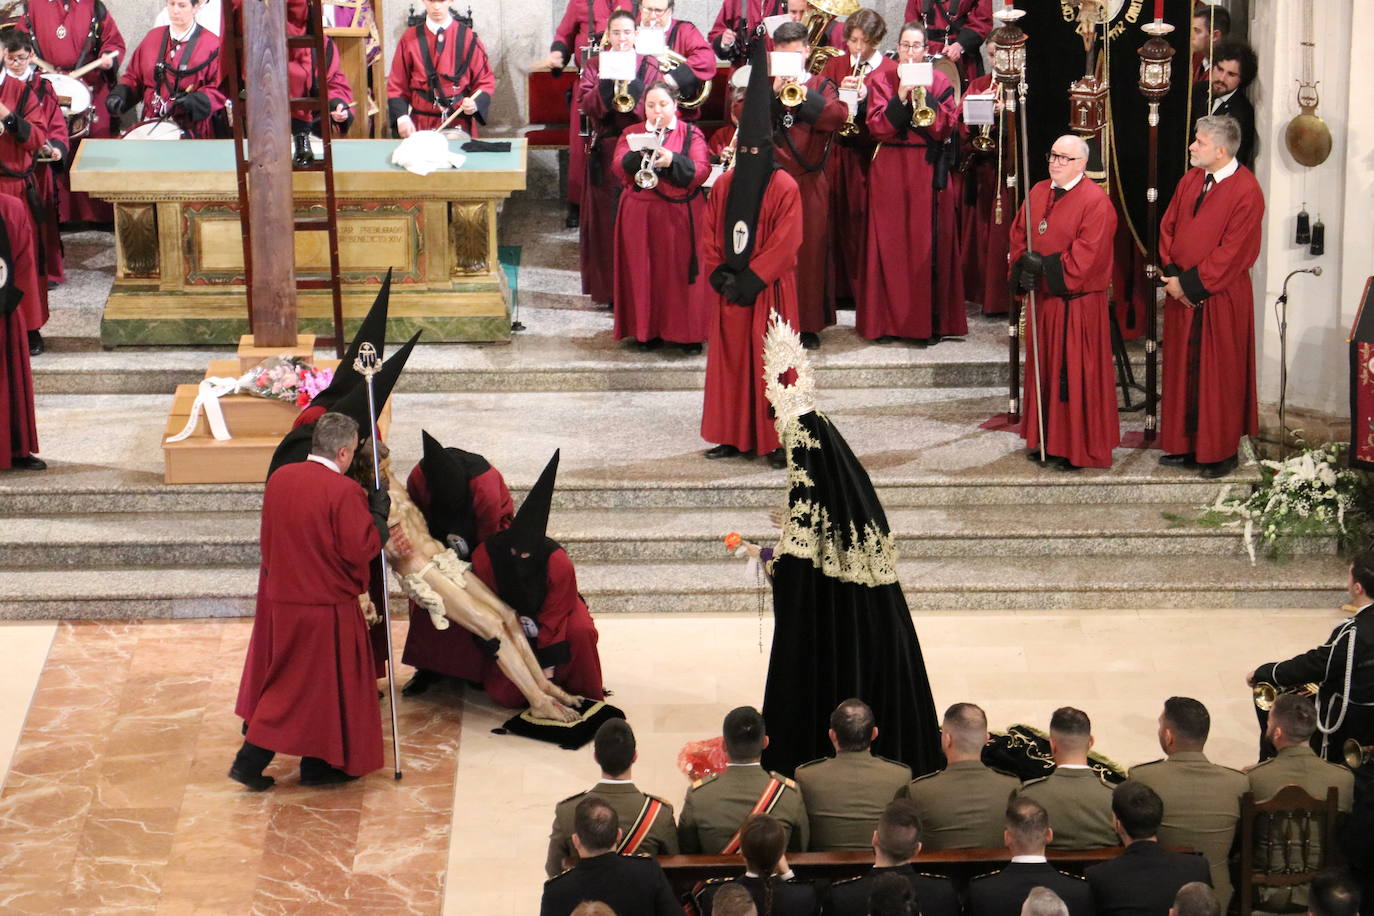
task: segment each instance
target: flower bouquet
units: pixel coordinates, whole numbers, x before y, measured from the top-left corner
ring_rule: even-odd
[[[266,398],[273,398],[295,404],[303,409],[315,396],[329,385],[333,376],[333,370],[316,368],[298,357],[280,355],[267,358],[239,379],[238,391]]]

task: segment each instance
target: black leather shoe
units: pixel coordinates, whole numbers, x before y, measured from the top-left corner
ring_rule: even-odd
[[[47,470],[46,462],[35,456],[30,456],[13,457],[11,470],[37,471]]]
[[[1064,459],[1055,455],[1047,453],[1042,464],[1040,454],[1038,449],[1026,451],[1026,457],[1028,461],[1047,467],[1055,466],[1064,463]]]
[[[703,345],[700,343],[687,343],[679,345],[682,352],[688,355],[700,355],[703,351]]]
[[[785,454],[781,447],[769,452],[765,457],[769,465],[776,469],[784,469],[787,465]]]
[[[1187,467],[1197,467],[1194,454],[1190,453],[1182,454],[1165,454],[1160,456],[1158,463],[1164,466]]]
[[[720,444],[708,450],[704,453],[704,457],[708,459],[716,459],[737,457],[741,454],[740,450],[735,446],[727,444]]]
[[[31,356],[41,355],[45,350],[44,342],[40,331],[36,330],[28,330],[28,337],[29,351]]]
[[[319,786],[339,784],[353,781],[359,778],[331,766],[317,758],[302,758],[300,784],[306,786]]]
[[[1238,461],[1235,455],[1217,462],[1201,464],[1200,478],[1215,479],[1225,477],[1237,468]]]
[[[638,349],[642,351],[651,351],[659,349],[664,342],[659,338],[654,338],[649,340],[637,342]]]
[[[1064,459],[1052,459],[1052,465],[1054,470],[1060,472],[1075,472],[1081,470],[1082,468]]]
[[[580,222],[580,208],[576,205],[568,205],[565,217],[565,227],[571,229],[579,228]]]
[[[256,792],[262,792],[272,787],[276,783],[273,777],[265,776],[260,773],[254,774],[240,769],[234,765],[228,773],[229,778],[243,785],[251,791]]]
[[[401,689],[402,696],[408,697],[417,696],[424,693],[432,686],[438,683],[441,676],[436,672],[425,669],[417,669],[415,674]]]
[[[802,345],[805,349],[812,350],[819,349],[821,344],[818,333],[812,332],[801,332],[800,339]]]

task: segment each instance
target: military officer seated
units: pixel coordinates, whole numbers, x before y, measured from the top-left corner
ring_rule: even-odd
[[[904,764],[871,754],[871,745],[879,733],[871,708],[860,699],[848,699],[839,704],[831,715],[828,735],[836,755],[803,764],[797,768],[796,778],[809,819],[810,837],[808,848],[813,851],[868,849],[873,830],[886,804],[911,778],[911,769]]]
[[[714,896],[712,902],[712,916],[758,916],[758,910],[747,889],[738,883],[730,882],[719,889]]]
[[[1158,740],[1167,758],[1131,767],[1130,778],[1153,789],[1163,799],[1164,815],[1158,834],[1162,845],[1194,848],[1208,859],[1211,879],[1221,910],[1225,912],[1232,893],[1228,861],[1240,815],[1240,799],[1248,789],[1248,779],[1244,773],[1209,761],[1203,751],[1210,729],[1210,717],[1205,705],[1193,698],[1171,697],[1165,703],[1159,719]]]
[[[898,793],[899,797],[910,797],[916,804],[921,814],[923,846],[930,850],[999,848],[1002,844],[1006,805],[1021,787],[1018,778],[989,768],[982,763],[982,751],[989,738],[986,715],[980,707],[970,703],[955,703],[945,712],[941,727],[941,746],[947,761],[945,769],[916,779]]]
[[[1007,805],[1004,836],[1005,844],[1012,854],[1011,862],[1001,871],[975,878],[969,883],[966,911],[967,916],[1019,916],[1029,894],[1035,887],[1045,887],[1055,892],[1068,907],[1069,916],[1093,916],[1094,910],[1091,891],[1083,880],[1060,872],[1048,863],[1045,853],[1046,846],[1053,838],[1052,822],[1044,807],[1026,796],[1018,796]]]
[[[921,916],[957,916],[959,909],[958,894],[949,878],[919,874],[911,863],[922,849],[922,825],[920,813],[915,803],[909,799],[898,799],[889,803],[883,811],[870,841],[875,857],[875,865],[866,875],[832,884],[825,912],[830,916],[867,916],[870,898],[878,881],[885,875],[897,876],[908,883],[919,903]]]
[[[1081,850],[1116,846],[1120,842],[1112,825],[1111,801],[1113,788],[1088,764],[1088,754],[1093,744],[1089,717],[1083,711],[1070,707],[1062,707],[1054,712],[1050,722],[1049,739],[1056,768],[1049,776],[1029,781],[1022,786],[1021,794],[1038,802],[1049,814],[1055,833],[1051,848],[1069,850]]]
[[[574,852],[572,840],[576,807],[582,799],[594,793],[614,808],[620,824],[627,825],[618,851],[628,855],[670,855],[678,852],[673,806],[660,798],[641,792],[632,781],[631,768],[637,759],[636,740],[632,729],[626,720],[615,718],[602,723],[593,739],[593,755],[601,771],[601,778],[592,789],[572,796],[558,803],[549,842],[545,868],[547,875],[551,878],[573,864]]]
[[[682,853],[733,854],[739,850],[739,829],[752,812],[770,813],[789,830],[788,851],[804,851],[808,848],[809,824],[800,792],[793,780],[763,769],[760,760],[767,741],[764,718],[755,708],[746,706],[734,709],[725,717],[722,730],[724,747],[728,762],[725,770],[694,782],[687,792],[678,823],[679,846]]]
[[[1213,888],[1200,881],[1186,884],[1178,890],[1169,912],[1169,916],[1219,916],[1223,912]]]
[[[1092,891],[1098,916],[1166,916],[1180,888],[1194,881],[1209,882],[1210,874],[1206,859],[1199,854],[1167,850],[1157,840],[1166,807],[1158,794],[1140,782],[1128,780],[1114,788],[1112,799],[1113,825],[1126,849],[1119,857],[1087,868],[1085,876]]]
[[[1020,916],[1069,916],[1069,910],[1063,899],[1053,891],[1045,887],[1035,887],[1029,893],[1020,911]]]
[[[819,910],[819,898],[812,882],[796,879],[786,859],[787,830],[779,820],[766,814],[750,815],[740,830],[740,850],[746,866],[745,874],[739,878],[710,880],[694,897],[699,914],[710,916],[715,913],[714,898],[723,888],[733,884],[745,887],[759,912],[781,916],[812,916]]]
[[[560,875],[545,882],[540,911],[541,916],[570,916],[581,903],[588,900],[602,901],[618,916],[681,916],[681,907],[674,898],[668,879],[656,860],[648,857],[620,855],[615,850],[623,835],[615,810],[607,801],[595,795],[588,795],[578,802],[574,814],[573,844],[578,856],[576,865]]]

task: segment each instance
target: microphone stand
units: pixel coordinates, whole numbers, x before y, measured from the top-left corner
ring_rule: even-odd
[[[1278,324],[1280,348],[1280,378],[1279,415],[1280,459],[1286,458],[1288,438],[1286,423],[1286,401],[1287,369],[1286,352],[1288,284],[1292,277],[1300,273],[1310,273],[1316,276],[1321,276],[1321,266],[1310,268],[1298,269],[1291,272],[1285,277],[1280,296],[1276,299],[1275,307]]]

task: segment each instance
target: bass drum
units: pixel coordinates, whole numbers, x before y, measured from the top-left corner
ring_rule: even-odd
[[[183,140],[183,129],[173,121],[158,119],[140,122],[122,135],[120,139],[141,140]]]
[[[41,77],[49,82],[57,98],[67,124],[69,140],[75,140],[85,136],[89,131],[93,112],[92,95],[89,87],[82,81],[67,74],[55,73],[43,73]]]
[[[934,70],[944,75],[949,81],[954,90],[954,101],[957,106],[961,104],[963,91],[962,80],[962,74],[957,63],[944,55],[932,55],[927,58],[931,61]]]

